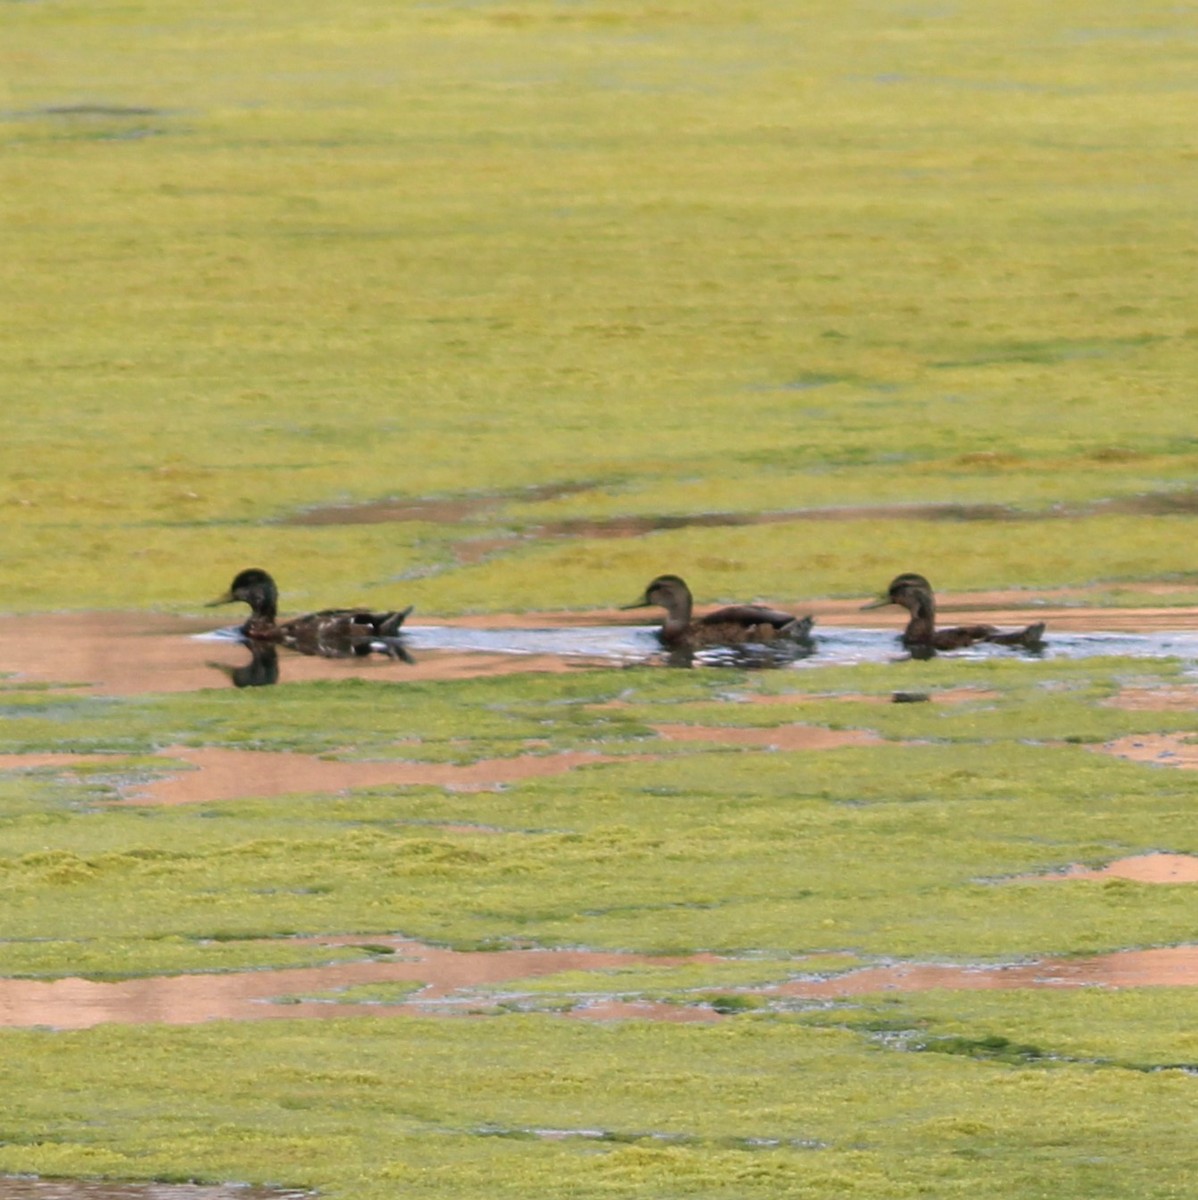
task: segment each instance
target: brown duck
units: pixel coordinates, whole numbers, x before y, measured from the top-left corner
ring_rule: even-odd
[[[304,654],[335,658],[367,655],[375,648],[391,657],[411,661],[402,646],[395,640],[411,607],[397,612],[376,613],[362,609],[330,609],[308,614],[282,622],[277,621],[278,593],[275,581],[266,571],[255,568],[241,571],[234,579],[227,593],[209,602],[211,606],[241,601],[249,605],[252,613],[240,628],[241,635],[249,642],[282,645]]]
[[[909,648],[926,650],[955,650],[980,642],[1035,648],[1041,646],[1045,625],[1041,622],[1019,630],[1003,631],[991,625],[982,624],[936,629],[935,624],[935,597],[927,578],[915,573],[903,573],[891,581],[886,596],[863,606],[863,611],[893,604],[907,609],[911,616],[900,640]]]
[[[654,579],[637,602],[622,607],[629,609],[658,606],[666,609],[666,618],[659,632],[660,641],[668,648],[695,648],[786,640],[801,643],[808,641],[814,619],[810,616],[801,618],[759,605],[738,605],[726,607],[693,619],[693,596],[685,582],[676,575],[661,575]]]

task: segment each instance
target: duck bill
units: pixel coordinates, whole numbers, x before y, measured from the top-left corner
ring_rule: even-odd
[[[206,603],[205,607],[212,607],[233,603],[236,599],[231,592],[228,592]]]
[[[631,604],[620,606],[619,610],[624,611],[644,608],[652,606],[650,602],[645,596]]]
[[[859,611],[864,611],[876,609],[883,607],[890,606],[893,602],[888,597],[884,597],[862,605]]]

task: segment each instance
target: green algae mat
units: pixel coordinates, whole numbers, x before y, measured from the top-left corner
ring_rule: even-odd
[[[238,1179],[315,1187],[331,1195],[772,1196],[1057,1195],[1183,1197],[1193,1186],[1197,1058],[1190,987],[912,992],[779,1001],[770,985],[896,962],[994,964],[1194,941],[1193,887],[1112,880],[1044,881],[1066,865],[1161,851],[1198,853],[1192,818],[1198,775],[1112,760],[1094,750],[1115,735],[1194,726],[1190,715],[1114,708],[1119,692],[1176,686],[1176,666],[1111,659],[1074,664],[1009,660],[762,674],[621,669],[437,684],[320,684],[120,700],[12,689],[3,749],[110,749],[111,761],[9,773],[0,792],[4,918],[0,976],[18,983],[276,970],[384,958],[393,933],[464,950],[578,946],[676,956],[714,950],[719,960],[561,972],[475,988],[462,1016],[372,1016],[370,1006],[410,1000],[414,984],[339,986],[292,995],[280,976],[276,1002],[320,1001],[329,1017],[199,1025],[102,1025],[72,1032],[12,1027],[0,1033],[0,1170],[139,1178]],[[114,805],[124,785],[170,769],[144,752],[186,730],[192,744],[373,757],[453,743],[456,760],[593,748],[610,761],[491,792],[389,787],[166,807]],[[728,729],[810,724],[878,730],[880,744],[823,753],[664,741],[655,724],[711,725],[718,708]],[[720,1024],[574,1022],[568,1014],[603,998],[727,1014]],[[969,682],[977,697],[949,703],[877,705],[896,680],[917,689]],[[352,932],[351,945],[316,945],[295,935]],[[331,749],[315,713],[336,724],[340,748]],[[1051,737],[1035,745],[1024,735],[1042,721]]]
[[[422,615],[625,604],[660,570],[686,574],[701,599],[871,597],[899,570],[920,569],[945,589],[1078,587],[1107,602],[1165,582],[1161,604],[1193,604],[1198,439],[1184,418],[1198,363],[1192,220],[1197,179],[1193,13],[1156,2],[949,4],[499,0],[197,5],[44,1],[5,6],[0,52],[1,511],[4,611],[119,608],[194,612],[249,564],[277,575],[287,611],[333,603],[415,604]],[[657,954],[718,953],[720,960],[566,973],[478,991],[472,1017],[348,1016],[349,1002],[400,1002],[406,984],[328,991],[331,1019],[0,1029],[0,1173],[276,1183],[352,1200],[396,1197],[1028,1197],[1179,1200],[1198,1191],[1192,988],[904,992],[778,1004],[765,985],[879,963],[998,964],[1198,942],[1192,885],[1037,877],[1156,850],[1198,855],[1194,776],[1095,753],[1110,738],[1198,730],[1191,712],[1118,708],[1119,692],[1186,683],[1180,663],[1012,659],[764,673],[634,669],[414,684],[352,681],[118,698],[0,678],[0,754],[105,753],[106,762],[0,771],[0,995],[6,983],[129,980],[344,964],[396,933],[457,950],[579,946]],[[114,802],[172,769],[157,752],[176,745],[449,763],[584,750],[610,761],[491,792],[389,787],[159,807]],[[875,732],[878,744],[818,753],[668,741],[656,725],[805,725]],[[569,1015],[597,994],[723,1020],[584,1022]],[[894,690],[979,689],[959,704],[880,705]],[[313,946],[303,935],[352,934],[359,946]]]
[[[1044,5],[1015,0],[982,9],[876,0],[847,3],[513,2],[214,4],[44,2],[6,5],[0,68],[5,411],[0,453],[6,608],[197,605],[254,561],[273,570],[292,603],[415,602],[421,612],[618,603],[663,568],[694,576],[702,596],[869,594],[913,564],[941,586],[1043,585],[1189,574],[1194,502],[1166,521],[1111,518],[1110,501],[1188,490],[1198,465],[1198,441],[1183,417],[1198,358],[1193,311],[1193,26],[1185,8],[1124,0]],[[557,520],[918,503],[992,503],[1029,516],[1080,505],[1079,522],[993,521],[968,531],[894,521],[753,531],[668,531],[620,549],[582,539],[548,556],[535,531]],[[289,526],[296,513],[327,505],[492,495],[496,505],[459,521],[434,508],[392,525]],[[463,565],[462,544],[499,537],[506,543]]]

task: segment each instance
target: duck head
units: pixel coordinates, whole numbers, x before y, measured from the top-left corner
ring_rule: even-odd
[[[278,592],[273,578],[264,570],[254,568],[241,571],[233,580],[228,592],[209,602],[208,607],[236,602],[246,602],[255,616],[273,620],[277,613]]]
[[[657,606],[665,608],[671,619],[685,622],[689,621],[693,602],[691,593],[684,580],[677,576],[668,574],[656,577],[647,587],[642,597],[633,604],[622,606],[623,610]]]
[[[888,587],[886,595],[874,601],[862,606],[862,611],[892,605],[896,605],[905,608],[914,615],[918,613],[930,616],[934,606],[933,592],[929,581],[918,573],[903,573],[893,579]]]

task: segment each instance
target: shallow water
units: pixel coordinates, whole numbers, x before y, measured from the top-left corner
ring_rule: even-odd
[[[363,678],[397,682],[485,676],[537,670],[568,670],[638,664],[815,670],[819,667],[906,661],[909,657],[896,640],[901,623],[890,614],[864,616],[855,602],[823,602],[815,607],[817,620],[812,647],[784,646],[709,649],[690,656],[664,653],[652,625],[590,623],[606,614],[493,615],[483,618],[406,626],[403,644],[416,661],[407,663],[382,656],[332,660],[279,651],[277,671],[255,681],[252,656],[233,626],[213,629],[209,620],[140,613],[85,613],[0,617],[0,671],[20,682],[86,685],[106,694],[184,691],[251,683]],[[1100,610],[958,606],[955,612],[1004,626],[1026,624],[1032,616],[1050,621],[1044,650],[1033,652],[983,644],[950,655],[967,661],[1010,656],[1051,660],[1117,655],[1139,658],[1177,657],[1198,666],[1198,614],[1176,609]]]
[[[665,661],[653,627],[589,626],[567,629],[489,629],[448,626],[412,626],[406,640],[411,651],[451,650],[463,653],[553,655],[566,659],[582,657],[615,662]],[[902,661],[911,658],[898,642],[896,632],[889,630],[816,626],[812,650],[772,646],[704,650],[694,655],[695,665],[772,666],[800,669]],[[1178,630],[1138,634],[1111,632],[1061,632],[1048,635],[1043,650],[1031,652],[985,643],[952,653],[951,658],[979,660],[1013,655],[1048,660],[1116,656],[1143,658],[1176,657],[1198,662],[1198,632]]]

